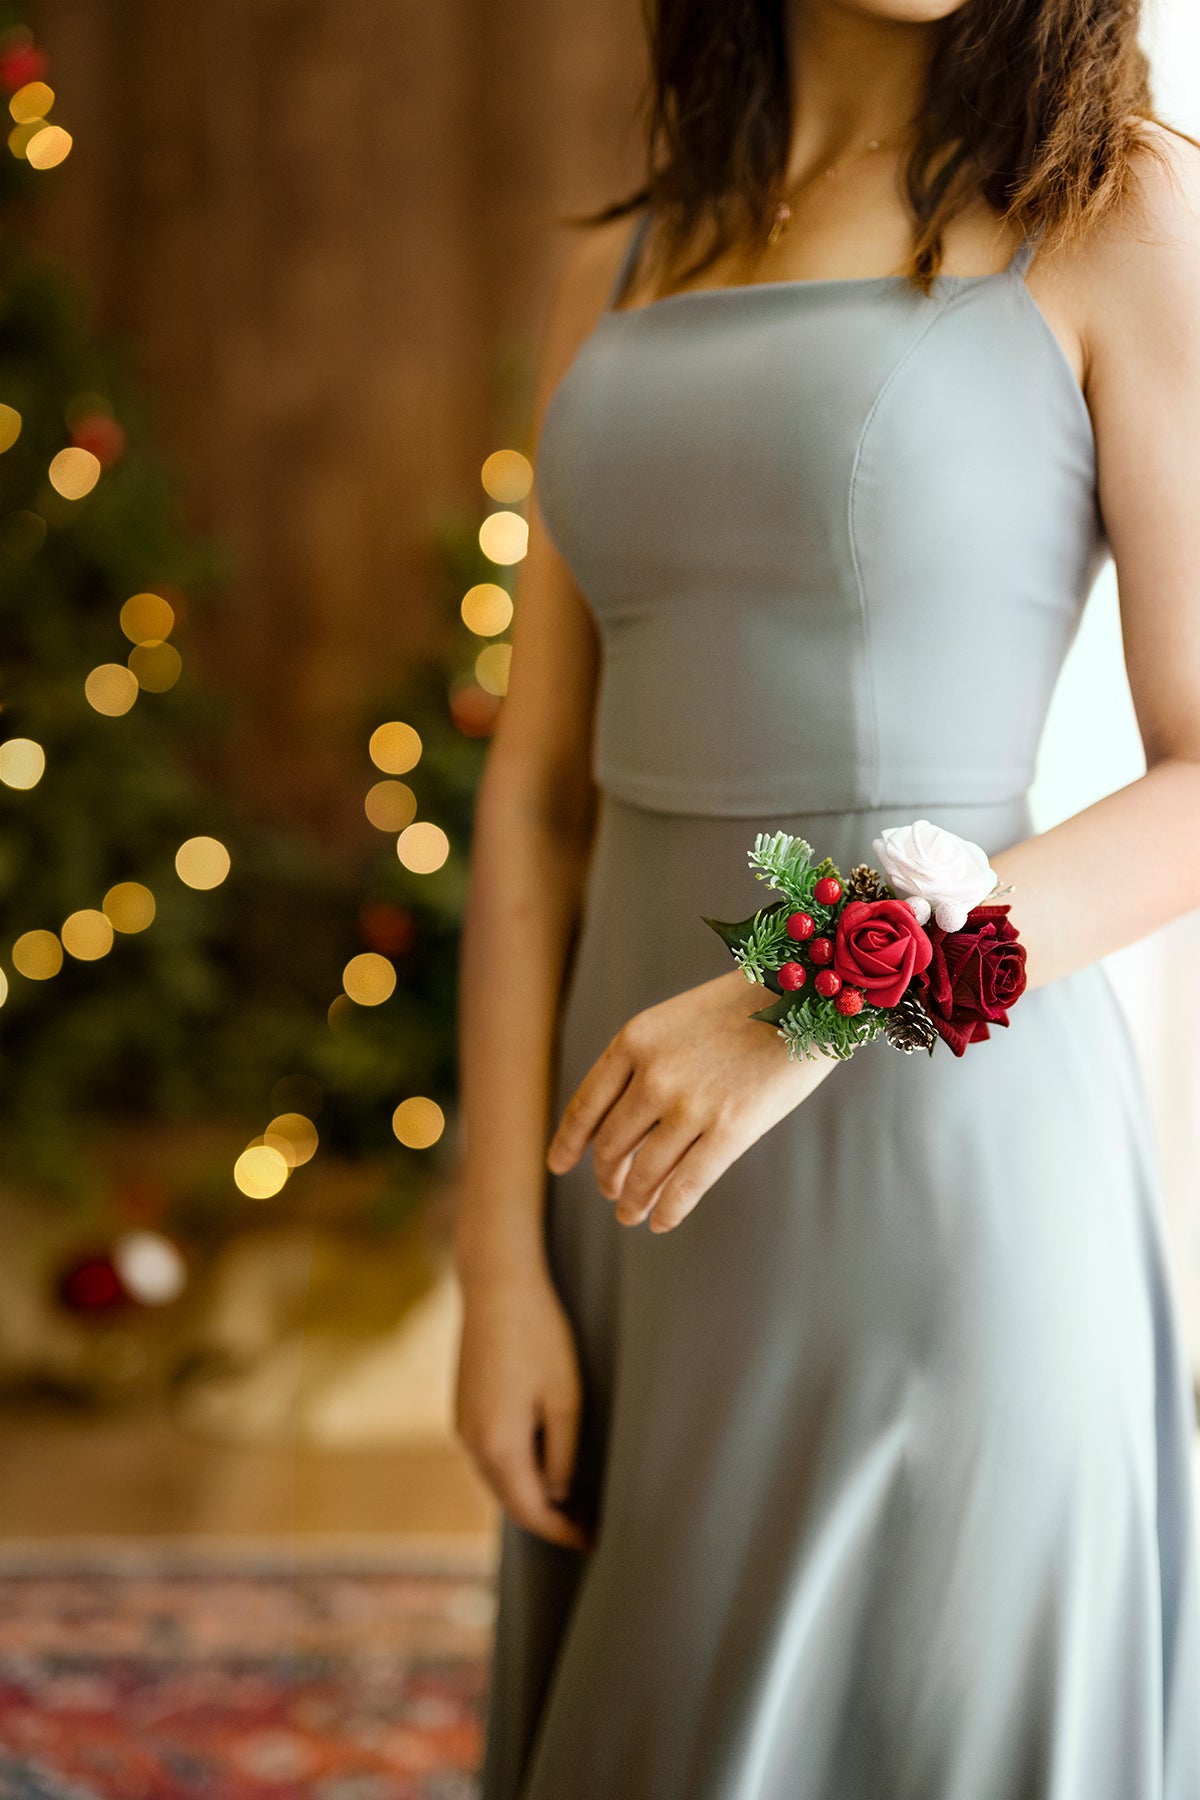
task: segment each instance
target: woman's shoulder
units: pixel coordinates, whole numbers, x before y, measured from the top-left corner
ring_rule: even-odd
[[[1200,297],[1200,145],[1158,121],[1137,120],[1135,147],[1128,158],[1118,193],[1101,218],[1063,258],[1079,291],[1088,297],[1088,312],[1095,329],[1110,321],[1140,319],[1144,328],[1152,328],[1154,319],[1194,312]]]

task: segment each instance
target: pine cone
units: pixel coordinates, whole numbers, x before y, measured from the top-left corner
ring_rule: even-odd
[[[864,863],[859,863],[850,870],[845,883],[846,893],[849,900],[870,901],[884,897],[884,885],[878,871]]]
[[[894,1009],[888,1009],[883,1033],[891,1046],[909,1054],[921,1048],[932,1054],[938,1035],[935,1026],[912,991],[904,995]]]

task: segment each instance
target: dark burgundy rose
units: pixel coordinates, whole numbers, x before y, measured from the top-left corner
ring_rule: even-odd
[[[940,1036],[957,1056],[963,1054],[968,1044],[989,1038],[989,1025],[1008,1026],[1007,1010],[1026,989],[1026,952],[1007,916],[1008,904],[985,904],[973,908],[961,929],[947,934],[931,920],[926,928],[933,952],[927,970],[916,978],[922,1002]]]
[[[838,918],[833,967],[844,982],[860,989],[870,1005],[883,1008],[895,1006],[915,975],[927,968],[932,952],[929,938],[906,903],[895,898],[875,901],[853,901],[846,905]]]

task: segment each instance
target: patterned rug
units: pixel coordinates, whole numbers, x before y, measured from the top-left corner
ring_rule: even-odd
[[[287,1547],[231,1551],[75,1549],[45,1545],[0,1550],[0,1800],[474,1800],[495,1593],[488,1555],[398,1549],[387,1553],[290,1551]]]

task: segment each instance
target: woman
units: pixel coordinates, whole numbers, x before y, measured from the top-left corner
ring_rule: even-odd
[[[1189,1469],[1192,1418],[1144,1095],[1101,957],[1200,904],[1200,208],[1200,154],[1152,116],[1132,0],[657,0],[647,188],[577,253],[553,311],[538,405],[537,496],[517,615],[512,682],[480,794],[462,978],[466,1164],[457,1253],[465,1300],[457,1428],[506,1509],[483,1800],[1200,1800],[1200,1594]],[[1028,982],[1008,1027],[956,1054],[789,1058],[707,919],[742,920],[766,899],[746,860],[758,831],[801,835],[848,871],[884,830],[923,817],[981,847],[1008,895]],[[1119,572],[1124,640],[1148,773],[1053,829],[1034,835],[1026,798],[1049,697],[1094,575],[1108,553]]]

